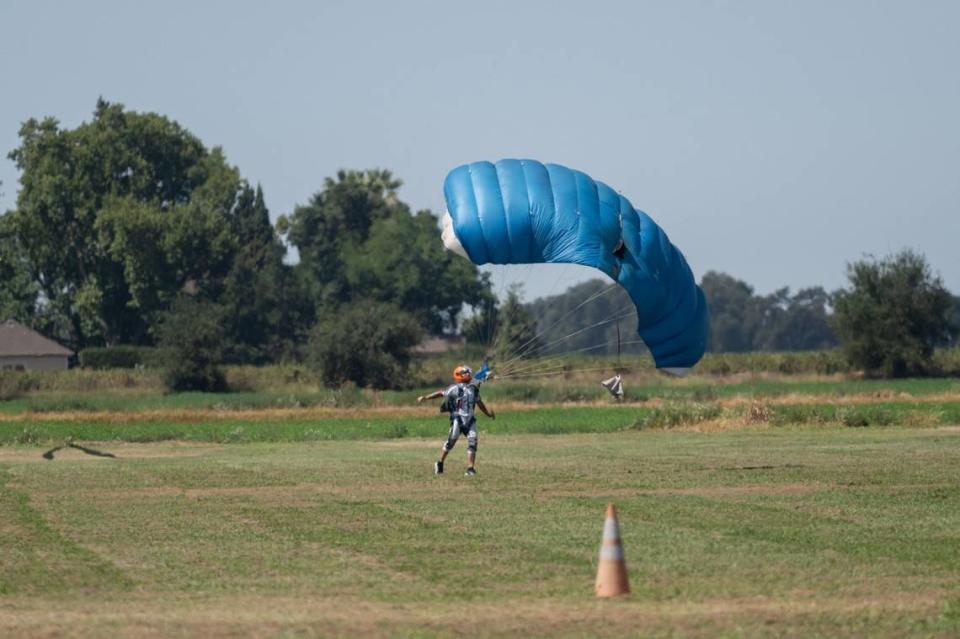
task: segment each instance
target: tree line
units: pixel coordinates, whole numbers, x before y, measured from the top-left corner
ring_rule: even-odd
[[[382,362],[391,374],[404,364],[404,354],[423,334],[457,330],[462,309],[489,295],[489,281],[474,265],[446,252],[437,240],[437,217],[428,210],[413,212],[397,195],[402,183],[387,170],[343,171],[328,179],[308,201],[272,224],[262,188],[250,184],[219,147],[208,148],[183,126],[159,114],[134,112],[100,99],[91,120],[69,130],[53,118],[31,119],[21,125],[19,146],[8,154],[21,173],[16,208],[0,216],[0,317],[17,319],[77,350],[120,345],[163,346],[171,353],[171,366],[187,365],[186,354],[201,353],[194,359],[234,363],[260,363],[307,359],[325,363],[325,379],[332,384],[357,377],[363,383],[385,384],[384,379],[358,376],[351,352],[383,348],[399,357]],[[194,371],[179,371],[187,387],[217,387],[219,379],[200,361]],[[285,240],[300,252],[299,263],[287,265]]]
[[[936,373],[929,367],[934,348],[960,345],[960,296],[952,296],[921,255],[908,249],[883,258],[867,257],[848,265],[848,287],[828,293],[822,286],[802,289],[793,294],[787,286],[767,295],[758,295],[750,285],[727,274],[708,271],[700,282],[709,306],[711,319],[707,350],[711,352],[758,352],[809,351],[842,347],[850,362],[871,374],[894,376]],[[624,291],[598,278],[572,287],[560,295],[536,300],[526,305],[528,313],[519,317],[535,326],[530,332],[543,342],[538,350],[547,355],[551,348],[607,355],[643,351],[643,345],[635,343],[634,318],[626,317],[633,305]]]
[[[326,384],[396,385],[410,361],[410,349],[426,335],[461,333],[474,342],[490,342],[504,353],[524,343],[528,355],[577,351],[589,354],[636,353],[643,349],[625,312],[632,306],[624,291],[601,280],[576,285],[561,295],[524,303],[517,288],[498,300],[487,274],[443,248],[438,239],[438,217],[429,210],[414,211],[398,197],[401,181],[387,170],[341,171],[327,179],[307,201],[272,224],[263,189],[247,181],[219,147],[210,148],[176,122],[159,114],[135,112],[100,98],[90,120],[70,130],[53,118],[31,119],[21,125],[19,146],[8,154],[21,173],[16,207],[0,216],[0,319],[14,318],[77,350],[124,345],[156,347],[167,354],[172,388],[222,388],[221,363],[311,362]],[[867,368],[894,374],[921,372],[931,349],[956,341],[960,307],[919,254],[906,252],[880,260],[866,260],[850,265],[850,288],[830,293],[818,287],[758,296],[746,282],[711,270],[702,279],[712,318],[709,348],[713,351],[804,350],[843,346]],[[287,244],[299,251],[299,263],[286,263]]]

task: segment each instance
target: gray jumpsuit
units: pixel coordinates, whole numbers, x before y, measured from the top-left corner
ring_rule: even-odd
[[[480,398],[480,390],[478,385],[473,382],[453,384],[443,392],[444,402],[450,408],[451,424],[447,440],[443,448],[446,452],[452,450],[461,434],[467,435],[468,450],[475,453],[478,445],[475,411],[476,405]]]

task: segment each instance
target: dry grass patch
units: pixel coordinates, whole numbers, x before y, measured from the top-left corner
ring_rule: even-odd
[[[211,638],[294,636],[380,637],[419,636],[569,637],[580,636],[670,636],[707,637],[742,632],[746,623],[751,629],[750,636],[779,636],[786,631],[800,635],[856,623],[858,619],[935,618],[941,611],[944,591],[929,591],[883,596],[785,600],[761,596],[746,598],[712,599],[699,602],[654,602],[635,596],[613,601],[595,601],[585,592],[585,601],[539,601],[521,597],[514,601],[495,604],[436,602],[426,605],[386,603],[353,598],[272,597],[230,596],[159,602],[143,597],[93,604],[85,611],[57,604],[40,607],[28,600],[9,602],[0,612],[0,630],[11,639],[69,635],[73,637],[102,637],[106,627],[114,637],[201,636]],[[871,633],[871,637],[897,637],[898,625]]]

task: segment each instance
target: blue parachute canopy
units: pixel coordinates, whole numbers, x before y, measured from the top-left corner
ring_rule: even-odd
[[[701,359],[705,349],[709,320],[705,298],[682,254],[648,215],[632,206],[625,197],[581,172],[557,165],[528,160],[507,159],[492,163],[483,161],[457,167],[448,174],[443,185],[448,210],[443,220],[443,239],[446,246],[477,264],[575,263],[599,269],[625,289],[636,306],[639,334],[649,348],[658,368],[680,375]]]

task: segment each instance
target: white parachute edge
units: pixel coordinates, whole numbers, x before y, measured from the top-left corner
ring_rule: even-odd
[[[672,376],[682,378],[687,376],[691,368],[685,367],[665,367],[657,369],[668,374]]]
[[[448,210],[444,214],[441,221],[442,230],[441,237],[445,248],[467,259],[470,259],[467,253],[454,232],[452,218]]]

